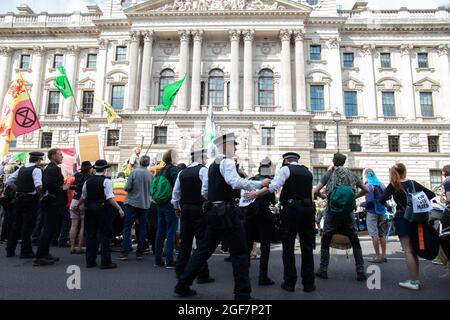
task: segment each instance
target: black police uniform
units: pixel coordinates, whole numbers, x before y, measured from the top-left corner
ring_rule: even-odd
[[[201,208],[205,200],[201,194],[202,181],[199,176],[200,171],[204,166],[200,164],[193,167],[189,167],[180,172],[178,179],[179,179],[181,195],[181,210],[180,245],[175,270],[178,278],[183,273],[191,255],[193,239],[195,235],[197,246],[202,241],[205,235],[206,227],[206,216]],[[210,279],[208,266],[206,261],[198,274],[198,282],[206,282]]]
[[[191,284],[207,260],[214,252],[222,239],[226,237],[229,242],[235,284],[234,293],[236,299],[250,299],[251,287],[249,277],[249,269],[245,234],[240,220],[238,216],[238,211],[235,205],[235,194],[232,187],[228,185],[220,172],[220,165],[214,161],[209,168],[208,173],[208,197],[209,203],[221,202],[221,206],[213,203],[207,212],[207,227],[204,240],[200,242],[197,248],[192,255],[183,273],[180,277],[177,285],[175,289],[175,293],[183,293],[188,291]]]
[[[85,209],[85,221],[86,243],[86,261],[88,267],[93,267],[97,265],[96,261],[98,253],[99,243],[100,241],[101,251],[101,266],[108,266],[112,264],[111,255],[111,241],[113,233],[112,227],[113,215],[112,207],[107,201],[105,196],[104,187],[105,176],[101,175],[95,175],[86,180],[86,193],[87,193]]]
[[[42,170],[35,165],[28,167],[21,167],[19,170],[17,179],[15,183],[16,187],[14,220],[12,228],[9,235],[6,249],[7,253],[11,254],[15,251],[18,241],[19,235],[21,240],[21,258],[32,258],[34,255],[32,250],[31,237],[36,220],[39,203],[39,195],[36,190],[33,178],[33,172],[35,169]]]
[[[314,266],[313,249],[315,241],[314,211],[312,204],[312,186],[313,176],[306,166],[291,164],[287,166],[290,172],[290,176],[284,183],[280,197],[280,201],[282,205],[281,218],[281,232],[283,248],[284,284],[294,289],[297,279],[297,274],[295,264],[295,257],[294,253],[296,236],[299,235],[300,240],[302,263],[301,271],[302,283],[305,289],[314,287]]]
[[[271,204],[275,205],[275,194],[270,193],[254,200],[255,201],[245,208],[245,227],[247,243],[249,265],[250,263],[250,256],[253,242],[261,242],[261,253],[259,271],[259,284],[262,285],[273,284],[268,277],[268,265],[270,252],[270,248],[275,222],[272,218],[272,215],[269,208]],[[261,181],[267,178],[273,178],[273,177],[262,175],[257,175],[251,180]]]

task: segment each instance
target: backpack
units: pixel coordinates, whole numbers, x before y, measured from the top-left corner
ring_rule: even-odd
[[[157,176],[153,180],[150,189],[150,194],[155,202],[159,205],[165,204],[169,202],[172,197],[172,186],[169,181],[167,177],[168,169],[170,168],[164,168],[158,172]]]
[[[354,190],[350,186],[346,185],[341,185],[333,190],[329,198],[329,212],[333,214],[340,214],[338,215],[347,214],[353,212],[356,208],[356,200]]]
[[[407,205],[405,211],[404,218],[410,222],[417,223],[423,223],[428,222],[429,217],[429,213],[431,210],[431,204],[426,194],[422,191],[416,193],[415,187],[413,181],[409,180],[409,183],[412,188],[407,187],[405,191],[407,198]]]
[[[379,186],[373,186],[374,190],[373,192],[374,196],[373,201],[375,213],[380,215],[384,215],[386,212],[386,207],[381,204],[380,200],[382,196],[383,192],[382,188]]]
[[[414,225],[413,234],[412,232],[411,240],[413,249],[418,256],[424,259],[429,260],[434,260],[437,256],[439,252],[440,247],[440,243],[439,234],[429,223],[419,223]]]

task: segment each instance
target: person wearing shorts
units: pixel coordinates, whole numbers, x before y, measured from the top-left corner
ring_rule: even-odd
[[[83,205],[79,211],[75,209],[77,207],[81,197],[82,192],[82,188],[85,182],[91,177],[92,173],[92,164],[88,161],[83,161],[79,172],[75,174],[75,184],[71,186],[71,189],[75,190],[75,192],[69,208],[71,222],[71,227],[69,235],[70,237],[71,254],[80,254],[84,253],[82,248],[84,240],[84,207]]]

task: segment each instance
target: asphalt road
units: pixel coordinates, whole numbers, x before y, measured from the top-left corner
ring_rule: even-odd
[[[85,269],[84,255],[70,255],[67,248],[51,248],[51,253],[62,260],[53,266],[33,267],[30,260],[22,260],[17,257],[5,258],[4,243],[0,247],[0,299],[16,300],[55,299],[73,300],[80,299],[96,300],[100,299],[137,300],[165,300],[176,299],[173,295],[173,289],[176,283],[174,269],[154,268],[154,256],[145,255],[143,261],[137,261],[131,253],[128,262],[118,261],[119,252],[113,252],[113,258],[119,267],[111,270]],[[424,288],[420,291],[410,291],[399,287],[398,282],[407,279],[407,270],[397,237],[392,237],[388,245],[389,262],[380,265],[380,289],[369,290],[366,282],[357,282],[353,257],[350,250],[348,259],[344,250],[332,250],[332,255],[328,280],[316,279],[317,290],[312,293],[303,293],[299,280],[296,292],[290,293],[280,289],[283,274],[281,252],[281,245],[273,245],[270,259],[269,274],[276,284],[267,288],[257,286],[258,268],[258,261],[253,259],[250,272],[253,297],[265,300],[322,300],[326,299],[371,300],[409,300],[450,299],[450,271],[425,260],[420,261],[420,277]],[[231,263],[222,260],[227,256],[218,252],[209,259],[211,274],[216,280],[213,284],[193,284],[198,293],[194,300],[211,299],[233,299],[233,284]],[[81,290],[68,290],[67,279],[71,275],[65,272],[70,265],[79,265],[81,272]],[[373,253],[372,245],[368,237],[361,237],[362,245],[366,261]],[[297,251],[297,269],[300,274],[301,254]],[[315,253],[315,263],[319,265],[319,244]],[[366,262],[366,269],[371,264]]]

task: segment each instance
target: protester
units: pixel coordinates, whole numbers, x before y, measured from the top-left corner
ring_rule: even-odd
[[[164,190],[157,190],[165,194],[171,194],[168,198],[161,201],[155,198],[157,203],[158,221],[155,249],[155,267],[164,267],[172,269],[175,269],[174,256],[175,238],[178,226],[178,218],[175,213],[174,207],[171,203],[171,196],[179,170],[173,163],[175,154],[173,150],[169,149],[163,156],[162,161],[166,164],[163,168],[159,170],[155,178],[155,182],[159,180],[163,182],[160,186],[164,188]],[[166,240],[166,264],[164,264],[162,256],[163,247],[165,238]],[[163,181],[168,181],[170,185],[168,185]]]
[[[400,287],[413,290],[420,290],[419,271],[419,262],[418,257],[413,248],[411,237],[416,227],[416,224],[410,222],[404,218],[405,211],[407,207],[407,192],[414,192],[411,190],[415,188],[415,192],[423,191],[430,200],[435,197],[435,194],[430,190],[413,180],[407,179],[407,170],[404,164],[398,163],[390,168],[389,174],[390,176],[390,183],[385,190],[380,200],[383,205],[386,205],[387,200],[393,197],[396,204],[396,211],[394,219],[395,230],[400,240],[405,255],[407,267],[410,279],[399,283]]]
[[[368,232],[371,237],[376,256],[368,262],[375,263],[380,263],[387,262],[386,255],[386,226],[385,215],[386,211],[385,207],[381,204],[380,200],[383,194],[385,187],[378,179],[374,171],[370,168],[365,170],[364,176],[366,181],[365,182],[369,190],[365,197],[365,201],[360,204],[366,210],[366,219]]]
[[[8,165],[4,167],[4,177],[3,175],[4,183],[4,187],[2,191],[1,198],[1,204],[4,210],[4,214],[1,229],[0,239],[0,243],[7,241],[8,236],[13,224],[14,213],[15,195],[15,191],[11,186],[6,185],[6,181],[9,176],[14,173],[15,169],[13,165]]]
[[[105,176],[109,166],[106,160],[97,160],[94,165],[95,175],[89,178],[84,184],[82,190],[82,196],[75,209],[79,210],[82,205],[86,203],[85,208],[86,249],[86,268],[93,268],[97,266],[97,257],[100,242],[101,252],[101,269],[112,269],[117,267],[116,263],[112,263],[111,256],[111,245],[113,212],[111,208],[116,208],[121,216],[124,217],[124,212],[114,199],[113,189],[111,180]]]
[[[70,232],[70,253],[73,254],[77,253],[78,254],[84,253],[84,250],[82,249],[84,241],[84,221],[85,209],[83,205],[79,210],[75,210],[81,198],[82,194],[82,189],[84,184],[92,175],[92,165],[90,161],[83,161],[80,168],[80,171],[75,174],[75,182],[71,189],[75,191],[69,208],[71,221],[72,222]]]
[[[202,209],[202,206],[206,199],[201,195],[201,189],[203,180],[207,179],[208,169],[204,166],[206,163],[206,150],[196,150],[191,152],[192,162],[189,166],[179,173],[173,190],[171,203],[173,204],[176,214],[181,219],[180,238],[180,242],[176,264],[176,270],[177,279],[183,273],[191,255],[194,236],[197,244],[203,241],[206,230],[206,217]],[[199,272],[197,281],[199,284],[212,282],[215,280],[210,277],[208,266],[206,262]]]
[[[441,173],[444,178],[442,185],[444,191],[444,195],[443,199],[446,206],[450,205],[450,165],[447,165],[442,168]],[[441,246],[438,256],[433,262],[442,265],[447,268],[450,268],[450,260],[445,254]],[[445,209],[441,221],[441,228],[444,233],[444,230],[449,231],[450,225],[450,211],[447,209]]]
[[[116,179],[113,180],[113,191],[115,198],[115,200],[125,213],[125,202],[127,193],[125,190],[127,179],[124,172],[119,172]],[[117,211],[115,211],[113,222],[113,232],[112,247],[122,247],[122,232],[124,223],[122,219]]]
[[[134,169],[128,179],[124,190],[127,192],[125,203],[125,218],[122,235],[123,235],[122,249],[122,253],[119,259],[123,261],[128,260],[128,255],[131,249],[131,229],[134,223],[138,220],[139,234],[138,245],[136,253],[136,259],[141,260],[143,259],[143,255],[147,233],[147,221],[148,211],[150,208],[151,200],[149,192],[151,184],[153,178],[148,169],[150,163],[150,159],[147,155],[140,158],[140,166]]]
[[[60,259],[50,255],[50,243],[57,230],[58,217],[61,215],[67,202],[67,191],[70,186],[64,184],[64,179],[59,166],[64,158],[60,149],[49,149],[47,157],[51,162],[48,164],[43,173],[43,188],[44,196],[41,203],[42,207],[43,221],[43,226],[39,240],[39,244],[36,255],[36,259],[32,262],[34,266],[39,266],[52,264]]]
[[[321,189],[326,186],[326,190],[327,196],[321,195],[322,199],[327,197],[328,204],[328,209],[325,215],[324,229],[321,244],[321,261],[319,270],[316,272],[316,276],[323,279],[328,279],[328,267],[330,259],[330,254],[329,249],[333,235],[339,232],[349,238],[352,246],[355,260],[357,276],[357,281],[362,281],[366,280],[362,250],[355,226],[354,217],[354,210],[356,207],[355,199],[362,197],[369,191],[356,175],[347,168],[343,167],[346,160],[346,156],[340,153],[335,153],[333,159],[333,164],[313,190],[313,196],[319,195]],[[334,190],[342,192],[337,193],[339,200],[347,200],[346,202],[334,204],[332,200]],[[334,213],[332,208],[336,208],[346,212]],[[352,193],[351,198],[347,193],[348,190]],[[357,193],[358,188],[362,190]],[[344,187],[350,187],[350,190]]]
[[[138,167],[139,167],[139,160],[141,151],[141,147],[139,146],[134,148],[133,149],[133,153],[130,158],[128,164],[128,168],[130,172],[134,169]]]
[[[247,245],[249,252],[249,264],[251,259],[256,256],[256,241],[260,242],[261,253],[259,267],[259,276],[258,285],[263,286],[272,285],[276,283],[268,276],[268,266],[272,234],[274,226],[271,217],[270,205],[276,205],[275,195],[271,193],[255,199],[255,201],[245,207],[245,226]],[[272,163],[269,158],[266,158],[261,161],[258,171],[258,174],[250,180],[259,181],[273,178]],[[252,257],[253,251],[255,251],[253,257]],[[255,248],[252,250],[249,248]]]
[[[227,238],[229,242],[235,284],[234,289],[235,299],[242,300],[251,299],[251,287],[249,277],[248,255],[244,231],[241,222],[238,217],[235,199],[235,193],[232,189],[243,189],[250,190],[269,185],[270,180],[266,179],[262,181],[251,181],[239,177],[236,168],[236,164],[232,159],[236,150],[235,134],[231,133],[218,138],[213,142],[221,152],[209,168],[207,178],[202,181],[202,196],[209,201],[205,208],[207,212],[207,227],[204,240],[200,242],[191,257],[175,288],[175,292],[178,296],[183,297],[195,295],[196,291],[189,288],[205,263],[215,250],[222,239]]]
[[[43,160],[44,154],[40,152],[31,152],[28,163],[12,174],[6,179],[6,184],[16,190],[15,197],[16,202],[15,207],[14,218],[12,221],[12,227],[9,233],[6,249],[7,253],[7,257],[14,257],[16,247],[19,237],[21,240],[21,247],[20,258],[25,259],[35,258],[32,248],[31,237],[36,219],[39,202],[39,194],[42,189],[42,171],[39,166]]]

